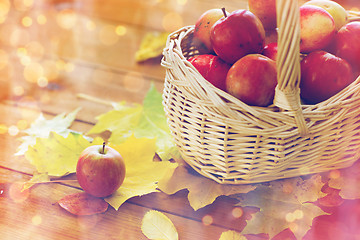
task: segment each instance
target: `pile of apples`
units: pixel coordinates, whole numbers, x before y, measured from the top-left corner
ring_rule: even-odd
[[[206,53],[189,58],[189,62],[195,67],[204,78],[218,88],[229,93],[249,105],[256,106],[269,106],[273,101],[277,79],[276,59],[277,55],[277,42],[266,43],[266,31],[276,31],[276,13],[275,0],[248,0],[249,10],[243,9],[236,10],[230,13],[224,9],[211,9],[203,13],[195,24],[193,42],[203,49],[207,49]],[[308,104],[315,104],[323,101],[334,95],[343,89],[356,79],[360,72],[360,21],[348,22],[348,13],[340,4],[329,0],[311,0],[300,6],[300,33],[301,73],[300,89],[302,101]]]

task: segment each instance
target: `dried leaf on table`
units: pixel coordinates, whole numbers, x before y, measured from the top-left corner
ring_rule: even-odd
[[[354,200],[355,199],[360,199],[360,193],[359,189],[360,183],[360,163],[359,161],[355,163],[351,166],[351,167],[338,170],[334,170],[330,172],[329,187],[333,188],[338,189],[340,190],[339,195],[344,199]]]
[[[157,91],[153,84],[149,90],[145,97],[142,105],[139,104],[135,104],[131,106],[121,103],[115,105],[113,110],[110,111],[97,117],[98,122],[96,124],[87,134],[99,134],[107,130],[112,132],[109,141],[115,144],[119,144],[125,141],[130,135],[134,134],[135,137],[140,138],[144,137],[154,139],[156,139],[156,151],[162,160],[167,160],[179,154],[170,134],[170,131],[167,124],[165,114],[162,103],[162,98],[161,93]]]
[[[25,154],[26,159],[35,166],[38,173],[46,173],[51,176],[62,176],[76,171],[76,165],[79,157],[82,151],[89,146],[94,145],[99,145],[103,143],[103,140],[100,138],[95,138],[93,142],[90,143],[83,135],[77,133],[71,132],[65,137],[62,136],[54,132],[51,132],[48,138],[37,138],[35,145],[29,147]]]
[[[141,43],[140,46],[139,50],[135,53],[135,60],[138,62],[142,62],[149,59],[161,56],[163,50],[166,45],[167,38],[169,34],[168,32],[158,33],[160,32],[152,32],[154,33],[150,33],[146,34]]]
[[[67,195],[58,201],[58,203],[62,208],[75,215],[82,216],[94,215],[95,214],[106,212],[108,208],[108,203],[105,202],[104,199],[95,197],[84,192],[79,192],[81,193],[78,193]]]
[[[207,178],[189,169],[185,164],[180,164],[175,170],[171,170],[167,172],[165,176],[158,182],[159,189],[167,194],[173,194],[183,189],[187,189],[189,191],[188,195],[188,199],[191,206],[195,211],[201,208],[213,203],[217,197],[224,195],[224,196],[228,196],[241,193],[247,193],[255,189],[257,187],[254,185],[223,185],[219,184],[214,181]]]
[[[313,219],[318,216],[327,214],[313,203],[326,194],[320,191],[324,185],[320,175],[313,175],[310,179],[304,180],[300,177],[276,181],[270,182],[269,185],[258,184],[256,189],[242,196],[238,205],[242,207],[250,206],[259,208],[259,212],[255,213],[253,217],[250,219],[242,232],[244,234],[256,234],[265,233],[269,234],[270,239],[285,229],[290,228],[298,240],[301,239],[311,227]]]
[[[49,182],[51,180],[48,174],[46,173],[35,173],[32,178],[28,181],[24,183],[24,185],[23,190],[31,188],[33,185],[42,182]]]
[[[230,231],[223,232],[220,237],[219,240],[247,240],[247,238],[241,234],[235,231],[228,230]]]
[[[141,138],[135,138],[134,136],[130,136],[125,142],[118,145],[112,145],[112,147],[120,153],[124,160],[126,168],[126,176],[122,185],[113,195],[105,199],[109,204],[117,210],[126,200],[136,196],[140,196],[154,192],[157,192],[157,184],[167,171],[171,169],[176,168],[177,164],[166,161],[153,161],[156,147],[155,144],[155,139]]]
[[[69,132],[75,132],[69,129],[72,124],[76,116],[80,109],[80,107],[72,112],[66,115],[65,113],[60,114],[51,119],[45,119],[42,114],[31,124],[30,128],[26,129],[21,132],[26,135],[19,138],[22,143],[18,148],[15,155],[19,156],[20,155],[24,155],[28,148],[36,143],[36,138],[40,137],[41,138],[47,138],[51,132],[56,132],[56,133],[65,137],[67,136]]]
[[[178,234],[176,229],[172,222],[167,216],[160,212],[155,210],[149,210],[145,215],[142,221],[141,229],[143,233],[147,238],[151,239],[172,240],[177,240],[178,238]]]

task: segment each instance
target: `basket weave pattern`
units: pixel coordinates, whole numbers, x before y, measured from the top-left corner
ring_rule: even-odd
[[[360,156],[360,77],[342,91],[325,101],[315,105],[301,105],[299,94],[300,69],[298,8],[296,0],[278,0],[277,4],[279,36],[278,40],[279,48],[277,64],[278,68],[278,82],[274,104],[268,107],[257,107],[248,105],[215,87],[205,80],[187,60],[191,56],[198,54],[197,50],[191,43],[194,26],[188,26],[178,30],[169,36],[162,63],[166,70],[163,98],[164,107],[173,137],[185,161],[201,174],[220,183],[233,184],[242,184],[263,182],[332,170],[347,167],[353,164]]]

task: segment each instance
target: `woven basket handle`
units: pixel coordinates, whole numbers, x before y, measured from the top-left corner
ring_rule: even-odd
[[[300,80],[300,15],[299,11],[298,0],[276,0],[277,21],[278,31],[278,44],[277,67],[277,74],[278,84],[275,91],[274,105],[275,105],[283,110],[287,111],[294,116],[300,135],[303,136],[307,135],[309,131],[303,115],[300,99],[300,90],[299,86]]]

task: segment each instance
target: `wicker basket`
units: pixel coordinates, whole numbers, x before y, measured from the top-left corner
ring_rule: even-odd
[[[300,67],[299,40],[299,14],[297,0],[277,0],[278,30],[278,82],[273,106],[265,107],[250,106],[215,87],[205,80],[187,60],[191,56],[198,54],[198,50],[190,44],[194,26],[185,27],[169,35],[161,65],[166,68],[163,102],[170,129],[184,160],[199,173],[220,183],[229,184],[242,184],[263,182],[321,172],[347,167],[353,164],[360,156],[360,86],[360,77],[336,95],[316,105],[301,105],[299,93]]]

